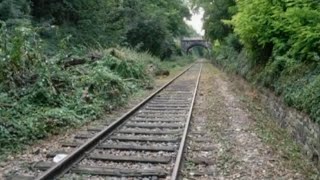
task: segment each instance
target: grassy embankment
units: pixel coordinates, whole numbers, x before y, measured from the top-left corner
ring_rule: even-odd
[[[3,60],[1,66],[5,68],[2,70],[0,88],[0,112],[1,116],[0,125],[0,154],[4,157],[6,153],[17,152],[26,145],[30,145],[39,139],[43,139],[51,134],[56,134],[63,131],[68,128],[77,127],[85,123],[100,118],[106,111],[111,111],[126,103],[129,97],[142,90],[153,86],[155,75],[161,75],[172,68],[175,71],[179,70],[184,66],[193,60],[188,59],[176,61],[163,61],[147,53],[138,53],[129,49],[119,48],[121,49],[114,49],[94,51],[76,56],[68,57],[57,55],[43,62],[40,54],[33,54],[38,58],[32,58],[33,62],[24,60],[31,54],[20,55],[22,60],[15,63]]]
[[[316,122],[320,123],[320,59],[319,48],[320,36],[319,32],[320,26],[319,12],[320,8],[319,4],[314,1],[288,1],[281,3],[277,3],[260,0],[245,0],[225,5],[229,8],[236,8],[236,11],[225,11],[229,16],[228,20],[221,20],[224,26],[232,27],[232,31],[227,33],[215,43],[216,62],[229,71],[235,72],[243,76],[251,82],[268,88],[274,91],[277,95],[281,96],[286,104],[306,113]]]
[[[320,122],[320,64],[316,62],[310,63],[301,62],[283,58],[279,58],[265,65],[252,65],[252,61],[247,58],[245,50],[239,53],[232,48],[233,47],[224,46],[214,60],[214,62],[227,71],[241,75],[250,82],[251,82],[258,86],[266,87],[275,92],[275,94],[281,97],[287,105],[293,107],[306,113],[316,122]]]

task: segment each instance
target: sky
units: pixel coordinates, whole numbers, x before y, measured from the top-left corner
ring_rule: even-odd
[[[192,16],[191,20],[186,20],[186,23],[190,25],[195,29],[198,34],[203,35],[204,35],[203,24],[203,20],[202,20],[204,13],[203,9],[200,9],[198,13],[192,12]]]

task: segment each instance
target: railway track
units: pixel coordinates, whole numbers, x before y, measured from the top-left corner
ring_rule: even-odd
[[[89,128],[86,132],[76,135],[73,142],[62,143],[61,151],[48,154],[46,162],[36,162],[33,168],[36,173],[32,176],[12,176],[8,179],[34,179],[38,180],[55,179],[153,179],[178,179],[185,146],[193,107],[201,74],[202,67],[202,63],[196,63],[177,76],[171,81],[158,90],[110,125],[102,125],[99,127]],[[53,163],[53,158],[60,154],[69,155],[57,163]]]

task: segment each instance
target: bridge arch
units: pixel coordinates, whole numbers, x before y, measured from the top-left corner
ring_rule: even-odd
[[[195,47],[202,47],[206,49],[208,51],[209,51],[209,47],[204,45],[200,43],[196,43],[191,45],[186,49],[186,53],[189,54],[191,49]]]
[[[191,48],[192,49],[194,47],[198,46],[203,47],[209,51],[210,49],[211,43],[205,40],[201,37],[197,37],[187,38],[185,37],[181,39],[181,47],[183,52],[188,54]]]

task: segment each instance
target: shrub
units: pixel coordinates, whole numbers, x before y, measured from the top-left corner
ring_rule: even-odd
[[[20,54],[7,57],[2,63],[0,87],[0,112],[1,116],[0,125],[0,153],[4,155],[4,152],[8,150],[12,151],[17,150],[25,144],[31,143],[35,140],[45,137],[53,133],[59,132],[69,127],[77,126],[85,122],[99,118],[105,111],[109,111],[125,103],[129,96],[133,93],[146,86],[150,86],[152,82],[152,74],[148,74],[148,66],[151,64],[156,67],[160,65],[160,60],[146,53],[138,53],[128,49],[123,49],[117,50],[123,55],[122,59],[114,56],[107,51],[98,52],[99,58],[95,60],[90,60],[85,56],[80,56],[75,58],[60,54],[48,59],[37,55],[42,53],[40,49],[29,49],[28,44],[40,42],[41,40],[25,38],[29,36],[15,36],[16,34],[11,35],[19,38],[18,45],[15,45],[16,41],[11,41],[12,38],[8,35],[10,49],[1,55],[13,51]],[[64,66],[64,64],[77,58],[83,60],[80,64]],[[27,58],[32,55],[32,62]],[[7,72],[13,72],[8,75]],[[65,61],[66,58],[71,60]]]
[[[297,60],[308,61],[319,61],[319,50],[320,36],[319,32],[320,24],[320,7],[315,1],[309,0],[288,1],[284,2],[275,1],[253,0],[243,0],[238,2],[237,1],[238,12],[232,19],[231,23],[234,27],[235,33],[239,36],[241,41],[247,49],[254,53],[262,54],[269,50],[269,57],[262,60],[266,61],[272,55],[270,52],[274,51],[273,56],[287,56]]]

